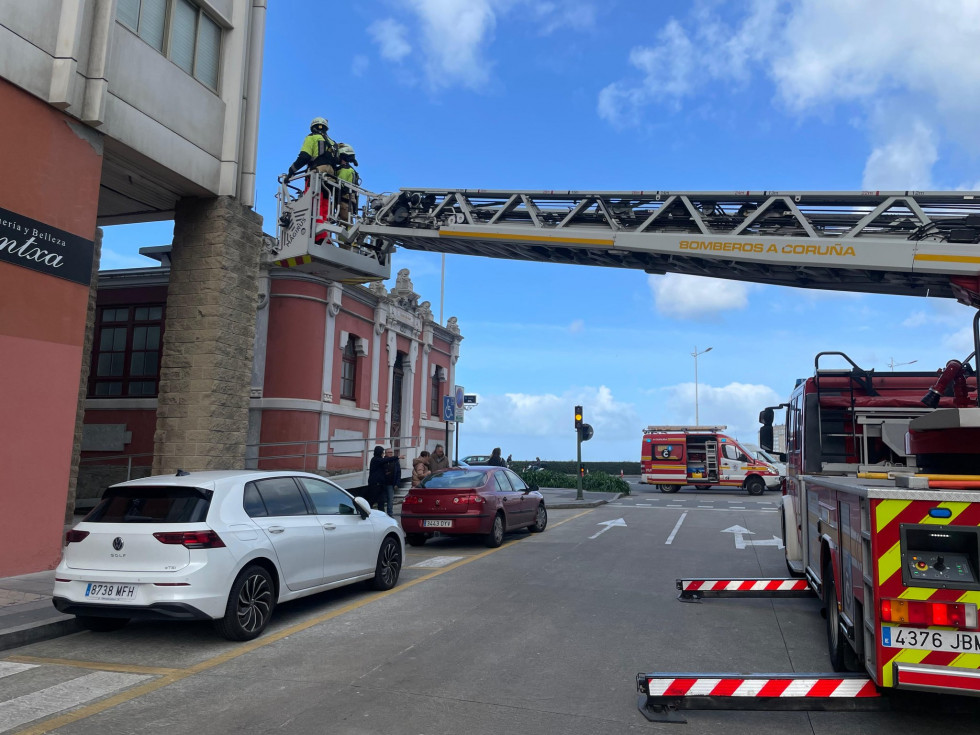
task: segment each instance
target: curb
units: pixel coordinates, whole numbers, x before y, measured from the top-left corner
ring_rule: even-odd
[[[572,501],[549,503],[546,500],[546,507],[549,509],[565,509],[588,508],[595,508],[621,498],[623,494],[615,494],[615,496],[593,501]]]
[[[42,624],[26,624],[5,630],[0,633],[0,651],[3,651],[71,634],[84,630],[75,618],[66,616],[66,619],[53,620]]]

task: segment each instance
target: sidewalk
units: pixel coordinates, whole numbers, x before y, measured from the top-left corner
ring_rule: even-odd
[[[0,579],[0,657],[3,651],[36,642],[74,633],[82,629],[73,616],[60,613],[54,607],[51,601],[54,581],[54,570]],[[583,500],[576,500],[576,489],[541,488],[548,509],[558,509],[593,508],[618,498],[617,494],[583,492]],[[404,494],[396,497],[396,505],[402,501]]]

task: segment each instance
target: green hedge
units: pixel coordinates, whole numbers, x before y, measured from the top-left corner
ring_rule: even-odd
[[[540,487],[559,488],[576,488],[577,485],[573,462],[573,474],[566,474],[549,468],[542,470],[516,470],[526,483]],[[613,476],[602,472],[589,472],[583,479],[583,489],[592,492],[600,492],[619,493],[623,495],[630,495],[630,485],[617,475]]]
[[[588,473],[602,472],[614,476],[619,476],[621,471],[626,475],[640,475],[640,461],[607,462],[583,462],[583,465]],[[574,460],[564,461],[541,460],[546,469],[562,473],[574,475],[577,471],[577,464]],[[515,470],[522,470],[529,465],[534,464],[533,460],[523,460],[515,459],[510,462],[509,466]]]

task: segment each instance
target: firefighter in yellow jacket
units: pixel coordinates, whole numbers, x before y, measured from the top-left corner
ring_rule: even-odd
[[[328,176],[334,175],[337,161],[337,145],[328,135],[328,121],[322,117],[315,117],[310,123],[310,133],[304,140],[299,154],[287,173],[287,181],[305,166],[308,172],[315,171]],[[324,189],[321,193],[319,209],[317,215],[315,240],[320,243],[328,234],[325,228],[329,220],[330,205],[328,192]]]
[[[343,143],[338,146],[338,160],[336,172],[337,178],[355,187],[360,185],[360,176],[353,167],[358,164],[355,152],[352,146]],[[341,223],[345,225],[352,224],[350,217],[352,208],[356,213],[357,205],[357,194],[355,190],[343,186],[340,196],[339,218]]]

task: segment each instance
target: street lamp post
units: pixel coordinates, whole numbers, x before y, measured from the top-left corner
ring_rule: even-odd
[[[691,354],[694,359],[695,385],[695,406],[696,414],[695,425],[699,425],[698,385],[698,357],[712,350],[712,347],[709,347],[704,350],[699,352],[695,345],[694,352]]]
[[[918,360],[914,360],[907,362],[902,362],[898,363],[894,362],[894,358],[890,358],[889,365],[891,371],[894,371],[895,367],[900,366],[910,365],[916,363]]]

